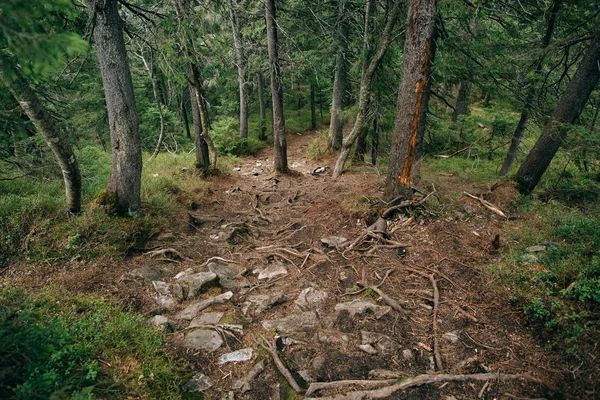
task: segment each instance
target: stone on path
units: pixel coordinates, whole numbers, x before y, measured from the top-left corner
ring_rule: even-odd
[[[347,242],[349,240],[347,239],[348,238],[332,236],[334,237],[323,238],[321,239],[321,243],[326,247],[337,247]]]
[[[384,315],[391,311],[391,307],[387,306],[382,306],[376,305],[373,301],[369,300],[364,300],[358,299],[350,302],[343,303],[339,303],[335,305],[335,311],[347,310],[352,318],[357,315],[362,315],[369,311],[373,312],[373,313],[377,319],[381,318]]]
[[[222,263],[214,262],[209,262],[208,267],[209,271],[214,273],[218,276],[220,285],[225,288],[232,289],[240,286],[236,278],[238,275],[238,271],[234,268]]]
[[[358,345],[359,348],[368,354],[372,355],[376,355],[377,354],[377,350],[372,346],[368,344]]]
[[[223,340],[217,332],[210,330],[198,329],[186,335],[183,341],[183,345],[186,347],[211,352],[216,350],[222,346]]]
[[[402,356],[404,360],[409,361],[413,360],[414,359],[414,355],[412,350],[408,349],[406,349],[402,351]]]
[[[219,357],[218,364],[223,364],[231,362],[238,362],[247,361],[252,359],[253,353],[253,348],[249,347],[251,348],[246,348],[229,353],[224,354]]]
[[[249,296],[243,304],[241,310],[247,316],[249,312],[258,315],[265,311],[269,308],[278,304],[285,302],[287,298],[283,293],[279,292],[272,295],[255,295]],[[254,308],[253,310],[250,308]]]
[[[270,279],[280,275],[286,275],[288,272],[286,266],[279,262],[275,262],[261,269],[257,269],[252,272],[258,273],[258,279],[261,280],[266,279]]]
[[[221,319],[225,313],[223,312],[209,312],[207,313],[203,313],[194,318],[191,322],[188,328],[192,328],[210,325],[216,325]]]
[[[187,269],[176,274],[174,278],[177,280],[178,280],[183,277],[186,276],[194,274],[196,272],[191,268],[187,268]]]
[[[148,322],[155,328],[161,332],[166,332],[172,329],[172,325],[170,321],[167,317],[161,315],[157,315],[151,318],[150,318]]]
[[[194,302],[174,316],[178,319],[190,320],[196,317],[199,312],[212,305],[217,304],[221,304],[232,298],[233,293],[230,291],[220,295],[204,300]]]
[[[141,278],[148,282],[157,281],[162,276],[163,272],[159,269],[155,267],[151,266],[146,266],[144,267],[136,268],[128,273],[128,275],[134,278]]]
[[[442,335],[442,340],[443,340],[449,343],[457,343],[459,340],[459,338],[456,332],[447,332]]]
[[[189,381],[182,387],[183,391],[188,392],[201,392],[208,389],[213,386],[213,384],[208,376],[207,376],[202,373],[198,373]]]
[[[167,296],[171,294],[169,287],[171,286],[169,284],[163,281],[152,281],[152,285],[159,295]]]
[[[400,378],[402,375],[401,373],[394,371],[382,369],[376,369],[369,371],[368,375],[369,379],[375,380],[379,380],[396,379]]]
[[[393,353],[400,349],[400,344],[386,335],[378,333],[366,331],[361,331],[362,341],[362,345],[372,345],[376,347],[378,351],[381,351],[382,353],[389,354]]]
[[[262,321],[262,326],[267,330],[275,330],[284,334],[289,334],[297,332],[303,332],[317,327],[319,323],[316,313],[313,311],[298,313],[283,318],[272,320],[266,320]]]
[[[243,393],[250,390],[250,383],[255,380],[258,375],[264,370],[264,360],[261,360],[250,369],[244,376],[240,378],[235,380],[232,385],[232,390],[239,390]]]
[[[203,287],[207,284],[212,282],[218,279],[217,275],[213,272],[201,272],[193,274],[184,276],[178,279],[178,282],[187,288],[187,298],[191,299],[197,297],[202,291]]]
[[[337,331],[333,331],[331,332],[319,332],[317,336],[317,340],[322,344],[335,345],[345,347],[348,345],[349,339],[348,335]]]
[[[317,290],[311,287],[309,287],[301,291],[298,297],[295,301],[295,304],[303,310],[307,310],[314,309],[318,308],[324,305],[329,295],[326,292]]]

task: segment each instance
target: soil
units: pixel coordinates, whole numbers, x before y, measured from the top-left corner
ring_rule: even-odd
[[[593,386],[586,386],[556,354],[545,350],[522,320],[522,312],[512,306],[484,269],[502,255],[504,219],[474,200],[462,195],[463,190],[476,195],[484,193],[487,200],[509,213],[514,189],[504,186],[491,193],[488,188],[469,185],[452,176],[437,176],[422,185],[417,201],[436,189],[423,204],[403,208],[387,220],[387,242],[379,235],[369,236],[351,246],[389,205],[381,201],[383,179],[374,166],[351,167],[337,181],[330,178],[335,156],[325,156],[315,161],[307,156],[307,150],[316,133],[288,134],[288,157],[293,173],[274,176],[270,151],[266,149],[255,156],[242,159],[236,170],[207,178],[210,190],[202,189],[190,210],[172,216],[171,224],[146,245],[146,251],[171,248],[180,253],[155,257],[142,253],[122,259],[74,262],[61,266],[29,266],[11,279],[31,288],[55,283],[73,291],[99,294],[146,315],[163,314],[171,319],[175,331],[166,335],[167,346],[192,373],[202,372],[210,378],[214,386],[203,393],[206,399],[288,399],[292,390],[261,346],[275,341],[279,356],[304,390],[311,383],[304,381],[378,380],[376,369],[401,378],[440,373],[457,375],[487,373],[528,374],[521,378],[432,383],[394,392],[386,399],[533,399],[592,398],[600,395]],[[165,307],[157,306],[158,295],[150,283],[127,276],[132,269],[152,266],[164,271],[163,281],[175,283],[174,275],[189,268],[201,273],[211,257],[220,257],[240,273],[230,301],[207,308],[204,312],[225,311],[222,323],[243,325],[243,334],[218,328],[226,343],[213,353],[183,347],[189,321],[176,320],[174,316],[192,302],[188,300]],[[304,312],[294,302],[303,289],[310,287],[328,294],[324,302],[313,308],[319,324],[287,335],[263,328],[261,322]],[[407,314],[393,310],[378,318],[375,312],[353,315],[335,310],[336,304],[361,299],[383,306],[389,305],[372,289],[361,291],[361,285],[374,286],[398,303]],[[359,348],[363,330],[389,336],[398,346],[391,351],[369,354]],[[241,311],[251,295],[283,293],[286,300],[257,315]],[[252,368],[260,358],[267,360],[265,370],[250,382],[250,391],[231,391],[232,383]],[[253,360],[238,363],[216,364],[221,354],[249,347],[254,349]],[[258,280],[255,270],[282,263],[289,273],[266,280]],[[318,398],[363,390],[361,384],[316,392],[310,396]],[[349,241],[339,247],[324,247],[321,238],[344,237]],[[198,299],[207,299],[229,290],[213,284]],[[434,308],[432,276],[439,291],[434,342]],[[311,174],[317,167],[326,167],[325,173]],[[442,371],[436,363],[435,352],[441,356]],[[403,244],[395,247],[374,247],[387,243]]]

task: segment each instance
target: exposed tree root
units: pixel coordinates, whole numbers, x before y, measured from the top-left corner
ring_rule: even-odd
[[[300,393],[302,390],[297,383],[289,371],[282,362],[278,356],[275,343],[267,342],[267,347],[261,343],[260,346],[268,352],[271,356],[273,360],[275,365],[279,371],[286,379],[292,388],[296,393]]]
[[[386,380],[347,380],[328,382],[315,382],[311,383],[305,395],[308,396],[320,390],[333,389],[349,386],[369,386],[373,387],[382,386],[388,385],[396,382],[396,379],[390,379]]]
[[[434,291],[433,302],[434,300],[433,317],[432,329],[433,337],[433,349],[437,368],[441,371],[443,367],[439,346],[438,332],[437,325],[437,320],[439,305],[439,292],[437,284],[434,275],[430,273],[429,278],[432,284]]]
[[[186,261],[193,261],[193,260],[189,258],[184,256],[179,252],[176,250],[172,248],[167,248],[165,249],[155,250],[144,253],[145,255],[149,255],[151,257],[155,257],[161,255],[163,256],[170,261],[173,259],[169,259],[168,255],[170,254],[171,255],[179,258]]]

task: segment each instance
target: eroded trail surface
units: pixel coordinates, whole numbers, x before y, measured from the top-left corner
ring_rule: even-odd
[[[334,183],[329,176],[334,159],[309,160],[306,150],[314,134],[289,136],[289,160],[295,174],[273,177],[269,151],[244,160],[228,175],[209,178],[211,190],[187,213],[174,218],[172,230],[165,230],[148,246],[155,251],[131,258],[125,265],[111,266],[113,273],[122,273],[121,278],[108,284],[108,291],[130,300],[158,326],[166,330],[168,345],[198,374],[185,388],[208,399],[294,399],[294,389],[273,360],[274,353],[299,387],[298,398],[472,399],[553,398],[567,397],[562,374],[548,367],[552,361],[516,321],[515,312],[495,296],[482,271],[497,256],[493,241],[504,221],[476,201],[459,195],[462,209],[447,207],[435,197],[456,189],[450,179],[422,204],[403,208],[371,227],[389,206],[380,200],[382,178],[372,167],[348,172]],[[323,173],[311,173],[320,166],[330,167]],[[102,279],[102,271],[95,271],[95,281]]]

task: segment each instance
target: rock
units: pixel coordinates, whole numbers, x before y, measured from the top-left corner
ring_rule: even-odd
[[[361,331],[362,341],[362,345],[374,345],[377,349],[383,353],[388,354],[394,353],[401,348],[400,344],[386,335],[378,333],[366,331]]]
[[[542,244],[538,245],[531,246],[525,249],[525,251],[529,253],[538,252],[543,252],[547,250],[547,247],[544,245],[540,245]]]
[[[364,345],[359,345],[358,347],[362,350],[368,354],[372,355],[376,355],[377,354],[377,350],[372,346],[368,344]]]
[[[380,306],[375,304],[369,300],[362,300],[358,299],[350,302],[336,304],[335,311],[347,310],[351,317],[364,314],[365,312],[370,311],[374,314],[377,319],[388,313],[392,308],[388,306]]]
[[[202,272],[184,276],[178,279],[178,282],[183,286],[187,288],[187,298],[195,298],[202,292],[203,286],[214,281],[218,279],[217,275],[213,272]]]
[[[239,350],[233,352],[224,354],[219,357],[218,364],[223,364],[231,362],[240,362],[247,361],[252,359],[253,353],[253,348],[247,348]]]
[[[201,392],[208,389],[213,386],[213,384],[208,376],[207,376],[202,373],[198,373],[189,381],[185,384],[184,384],[182,388],[184,392]]]
[[[224,315],[224,312],[211,312],[207,313],[203,313],[193,319],[190,324],[188,328],[192,328],[210,325],[216,325]]]
[[[376,369],[369,371],[368,375],[369,379],[378,380],[396,379],[401,378],[402,374],[394,371],[381,369]]]
[[[149,323],[160,332],[167,332],[172,330],[172,325],[170,321],[167,317],[161,315],[157,315],[149,319]]]
[[[317,327],[319,323],[316,313],[314,311],[302,312],[304,313],[294,314],[283,318],[272,320],[265,320],[261,323],[265,330],[275,330],[284,334],[289,334],[297,332],[303,332]]]
[[[191,268],[189,268],[176,274],[174,278],[177,280],[178,280],[183,277],[186,276],[194,274],[196,272]]]
[[[262,269],[258,269],[252,272],[260,274],[258,276],[258,280],[269,279],[280,275],[284,275],[288,273],[287,268],[282,263],[276,262]]]
[[[287,296],[279,292],[272,295],[255,295],[249,296],[246,302],[242,305],[241,309],[244,314],[247,315],[251,313],[258,315],[265,311],[269,308],[287,301]]]
[[[214,304],[219,304],[223,303],[232,298],[233,293],[230,291],[220,295],[204,300],[194,302],[174,316],[178,319],[190,320],[196,317],[199,312],[210,306]]]
[[[236,269],[229,266],[225,264],[214,262],[209,262],[208,267],[209,271],[214,273],[218,276],[220,285],[225,288],[233,289],[239,286],[238,281],[236,280],[238,273]]]
[[[334,237],[323,238],[321,239],[321,243],[326,247],[337,247],[347,242],[349,240],[346,238],[342,237],[338,237],[332,236]]]
[[[172,284],[170,287],[171,292],[174,298],[180,303],[185,299],[183,289],[181,285],[177,284]]]
[[[406,349],[402,351],[402,356],[404,360],[409,361],[413,360],[414,359],[414,355],[411,349]]]
[[[152,284],[154,288],[160,295],[167,296],[171,294],[170,290],[169,289],[169,284],[163,281],[152,281]]]
[[[162,271],[154,266],[149,266],[138,268],[130,271],[128,275],[134,278],[141,278],[145,280],[145,281],[149,283],[153,281],[157,281],[162,275]]]
[[[459,339],[458,335],[454,332],[446,332],[448,333],[444,333],[441,338],[448,343],[456,343],[460,340]]]
[[[156,304],[160,307],[164,308],[168,308],[172,307],[176,303],[174,299],[170,296],[161,296],[156,299]]]
[[[519,258],[520,264],[525,265],[536,264],[540,261],[539,260],[535,255],[531,254],[524,254]]]
[[[317,290],[311,287],[309,287],[301,291],[298,297],[295,301],[295,304],[303,310],[316,309],[324,305],[329,295],[326,292]]]
[[[308,383],[315,382],[316,380],[313,376],[310,370],[300,370],[296,372],[300,375],[304,381]]]
[[[318,341],[323,344],[334,345],[345,347],[348,345],[349,339],[348,335],[340,332],[320,332],[317,336]]]
[[[243,393],[250,390],[250,383],[255,380],[258,375],[264,370],[264,360],[261,360],[256,364],[241,378],[234,381],[232,385],[232,390],[239,390]]]
[[[186,335],[184,339],[182,344],[186,347],[200,350],[204,350],[210,352],[217,350],[223,344],[223,340],[217,332],[210,330],[198,329]]]

